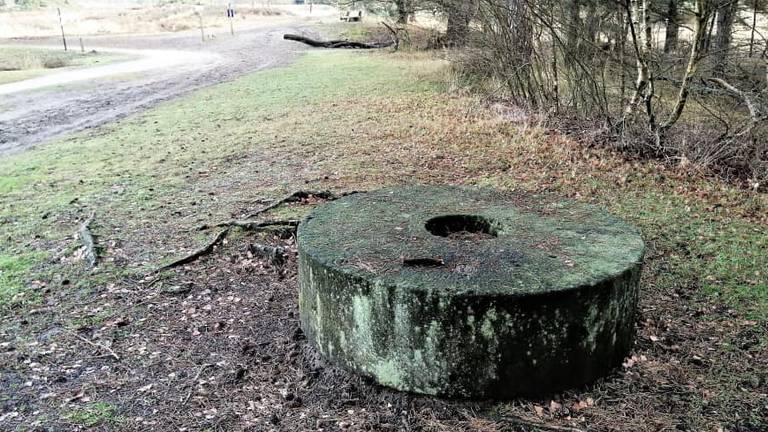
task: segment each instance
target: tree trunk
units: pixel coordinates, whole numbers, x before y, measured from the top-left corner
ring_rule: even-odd
[[[736,17],[738,4],[737,0],[724,0],[719,4],[717,15],[717,31],[714,42],[714,54],[715,74],[722,76],[725,72],[731,46],[732,40],[733,25]]]
[[[669,0],[666,19],[667,19],[665,40],[664,53],[668,53],[673,51],[677,48],[679,36],[679,19],[678,0]]]
[[[410,14],[410,0],[396,0],[395,4],[397,11],[397,24],[407,24]]]
[[[653,81],[651,75],[650,65],[652,28],[650,4],[652,0],[633,0],[632,5],[626,3],[626,8],[630,21],[630,29],[636,60],[637,77],[634,92],[625,110],[625,116],[632,114],[640,102],[644,102],[649,121],[650,130],[656,130],[655,116],[652,110],[652,101],[654,93]]]
[[[445,6],[448,8],[448,19],[446,33],[446,45],[457,47],[464,46],[468,42],[469,30],[469,26],[475,8],[474,1],[453,0]]]
[[[581,10],[582,0],[568,0],[567,9],[568,16],[567,29],[567,37],[566,42],[567,50],[571,56],[577,53],[579,45],[579,35],[581,28]]]
[[[661,141],[665,132],[675,124],[680,118],[685,108],[689,94],[689,86],[695,75],[701,58],[705,42],[708,24],[714,11],[706,0],[697,0],[695,4],[695,17],[690,52],[687,66],[681,82],[676,103],[671,113],[665,122],[661,124],[657,132],[657,142]]]

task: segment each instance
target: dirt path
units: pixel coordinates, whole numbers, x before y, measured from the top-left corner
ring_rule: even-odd
[[[201,42],[199,33],[189,32],[170,35],[105,37],[89,40],[89,49],[120,50],[142,55],[142,59],[94,68],[64,72],[26,81],[0,86],[0,157],[23,151],[46,140],[68,133],[100,125],[148,108],[198,88],[230,80],[244,74],[265,68],[288,64],[303,47],[282,40],[282,33],[306,30],[299,25],[283,25],[254,28],[238,32],[234,38],[227,35]],[[53,40],[39,39],[25,43],[52,44]]]

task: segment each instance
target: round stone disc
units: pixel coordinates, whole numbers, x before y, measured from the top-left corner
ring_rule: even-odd
[[[584,384],[611,371],[629,352],[634,334],[634,322],[644,245],[638,230],[597,208],[581,204],[527,197],[480,188],[417,186],[354,194],[316,208],[298,228],[301,323],[307,337],[326,358],[389,387],[412,392],[452,397],[499,398],[543,394]]]

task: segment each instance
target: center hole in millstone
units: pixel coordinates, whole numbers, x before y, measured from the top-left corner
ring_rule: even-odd
[[[478,240],[489,239],[497,237],[497,230],[492,221],[482,216],[474,215],[447,215],[433,218],[428,220],[425,225],[426,230],[434,235],[459,240]]]

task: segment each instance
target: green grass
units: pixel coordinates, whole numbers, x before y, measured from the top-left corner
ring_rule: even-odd
[[[16,255],[10,255],[0,254],[0,308],[4,305],[23,289],[25,279],[27,279],[34,264],[39,261],[43,254],[29,253],[20,253]]]
[[[104,52],[80,52],[79,47],[73,47],[68,51],[30,47],[10,46],[0,46],[0,84],[4,84],[37,77],[60,70],[107,64],[111,62],[129,60],[130,56],[123,54]]]
[[[111,404],[104,402],[93,402],[81,408],[72,410],[67,416],[68,420],[81,426],[89,428],[105,424],[113,424],[120,420],[116,415],[116,408]]]

